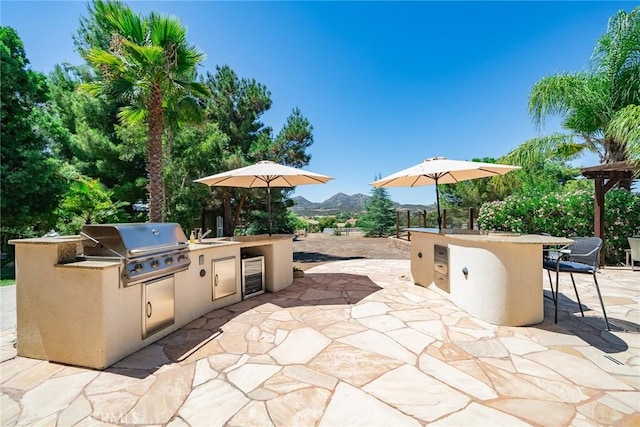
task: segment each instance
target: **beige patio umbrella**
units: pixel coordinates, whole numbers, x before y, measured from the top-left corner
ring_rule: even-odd
[[[421,163],[388,176],[371,183],[375,188],[400,187],[413,187],[429,185],[436,185],[436,191],[437,210],[438,218],[438,230],[442,231],[438,184],[446,184],[479,178],[505,174],[512,170],[521,168],[518,166],[512,166],[499,164],[453,160],[442,157],[427,158]]]
[[[195,180],[194,182],[199,182],[211,186],[240,187],[245,188],[266,187],[268,194],[268,230],[270,236],[271,234],[272,223],[271,204],[271,187],[292,187],[300,185],[317,184],[323,184],[334,178],[331,177],[279,164],[269,161],[261,161],[256,164],[213,175]]]

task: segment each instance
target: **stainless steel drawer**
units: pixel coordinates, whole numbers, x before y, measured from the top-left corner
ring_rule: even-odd
[[[436,286],[444,291],[449,292],[450,292],[449,279],[448,275],[437,272],[435,272],[434,275],[434,282]]]
[[[448,263],[448,248],[445,246],[438,245],[434,245],[434,260],[436,261],[440,261],[444,263]]]
[[[448,275],[448,265],[447,263],[442,261],[443,260],[435,260],[434,263],[434,271],[437,272],[441,273],[445,275]]]

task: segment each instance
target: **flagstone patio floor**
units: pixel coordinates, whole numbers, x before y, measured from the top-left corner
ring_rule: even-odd
[[[3,359],[0,368],[2,426],[27,425],[76,426],[105,425],[232,426],[296,426],[533,425],[640,425],[640,273],[624,269],[604,269],[598,276],[613,331],[606,330],[595,290],[588,276],[576,276],[586,317],[580,317],[569,277],[562,277],[558,325],[553,323],[553,302],[545,297],[545,322],[527,327],[499,327],[472,317],[435,292],[412,283],[407,260],[350,260],[317,265],[282,292],[265,294],[208,314],[101,372],[16,356],[12,346],[16,331],[3,331]]]

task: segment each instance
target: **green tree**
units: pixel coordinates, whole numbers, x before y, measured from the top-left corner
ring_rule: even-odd
[[[372,196],[365,204],[365,211],[361,218],[358,222],[358,226],[363,229],[366,237],[383,237],[392,234],[395,221],[395,212],[393,208],[393,203],[385,188],[374,188],[372,191]],[[378,180],[380,177],[376,177]]]
[[[187,42],[185,29],[177,18],[163,16],[153,12],[146,18],[133,12],[131,8],[119,2],[96,0],[90,10],[90,21],[103,23],[95,26],[110,29],[110,43],[108,49],[102,44],[92,44],[96,40],[87,40],[90,47],[83,54],[84,58],[99,71],[99,79],[94,82],[83,84],[82,88],[94,95],[103,95],[124,103],[119,114],[120,119],[127,124],[144,123],[147,127],[147,142],[146,147],[149,201],[149,219],[153,222],[163,221],[164,192],[163,179],[163,154],[162,139],[165,126],[165,113],[169,100],[177,102],[185,97],[207,96],[208,92],[204,86],[194,81],[196,68],[206,57],[202,52]],[[175,108],[177,104],[170,104]]]
[[[301,217],[296,214],[293,211],[289,210],[287,212],[287,218],[289,225],[293,233],[299,230],[306,230],[308,227],[307,222]]]
[[[603,164],[626,160],[640,161],[640,6],[628,13],[620,11],[609,20],[607,31],[598,41],[591,59],[591,69],[585,72],[556,74],[544,78],[533,86],[529,99],[529,111],[535,123],[540,127],[548,116],[557,115],[563,117],[563,126],[571,132],[531,139],[518,147],[506,156],[505,161],[523,165],[538,162],[540,158],[554,158],[571,159],[586,151],[594,152]]]
[[[215,123],[208,122],[204,126],[192,127],[185,127],[177,132],[172,150],[173,154],[167,161],[164,171],[167,203],[167,220],[178,222],[186,229],[191,229],[193,225],[193,219],[201,217],[204,209],[214,207],[213,205],[217,200],[211,197],[209,187],[193,182],[197,178],[209,175],[211,170],[218,170],[220,161],[223,157],[223,147],[227,144],[228,138],[218,127]]]
[[[271,95],[266,86],[253,79],[239,78],[231,68],[227,65],[218,67],[215,74],[208,73],[205,81],[212,95],[211,99],[207,106],[207,118],[217,124],[220,130],[226,134],[228,138],[223,147],[217,169],[213,169],[205,175],[217,173],[249,165],[261,160],[269,160],[282,164],[295,167],[301,167],[308,164],[310,157],[306,150],[313,144],[313,128],[308,120],[298,108],[293,109],[282,129],[274,139],[272,129],[261,122],[260,118],[271,106]],[[233,235],[241,221],[251,224],[247,232],[259,232],[268,223],[263,216],[267,202],[266,192],[255,189],[251,190],[228,187],[212,187],[211,192],[213,198],[221,201],[224,220],[223,231],[225,235]],[[272,189],[271,196],[272,213],[274,218],[273,232],[288,232],[289,228],[288,222],[283,219],[286,213],[288,196],[293,189],[280,188]]]
[[[502,200],[506,197],[513,194],[520,194],[527,195],[561,191],[566,184],[577,179],[580,175],[579,169],[571,167],[564,161],[552,159],[547,161],[541,159],[537,162],[529,164],[520,170],[514,171],[506,175],[465,181],[459,183],[440,186],[441,200],[444,207],[448,209],[457,207],[470,208],[468,207],[479,208],[485,203],[498,200]],[[496,164],[496,159],[492,158],[474,159],[472,160]]]
[[[84,176],[97,179],[113,192],[113,197],[117,200],[127,201],[132,204],[141,199],[146,199],[145,157],[143,147],[136,142],[144,138],[145,130],[139,125],[136,130],[119,126],[117,115],[118,107],[114,101],[103,97],[97,98],[78,91],[78,86],[84,82],[89,82],[94,78],[88,66],[73,66],[69,64],[56,65],[48,80],[52,99],[52,108],[70,134],[69,138],[63,140],[53,148],[57,156],[72,165]]]
[[[251,158],[256,160],[263,159],[294,167],[302,167],[308,164],[311,156],[306,151],[313,143],[313,127],[308,120],[301,112],[299,108],[294,108],[292,112],[287,118],[285,125],[274,139],[268,138],[266,133],[259,136],[252,149]],[[273,218],[272,231],[276,233],[292,233],[293,229],[287,215],[287,209],[293,206],[293,202],[289,197],[294,190],[293,188],[274,188],[271,192],[271,206]],[[247,217],[250,221],[257,221],[264,228],[263,232],[267,232],[266,221],[261,217],[265,205],[269,202],[265,197],[264,191],[255,196],[262,200],[258,208],[252,211]]]
[[[319,232],[323,232],[325,228],[334,228],[336,225],[336,218],[333,216],[323,216],[317,218],[319,230]]]
[[[22,43],[16,31],[10,27],[0,27],[0,53],[1,63],[0,76],[1,118],[0,201],[3,241],[12,236],[23,234],[28,230],[34,233],[39,233],[53,225],[54,218],[51,214],[57,205],[66,187],[64,180],[58,173],[60,163],[52,155],[52,143],[64,133],[59,122],[48,110],[48,91],[45,76],[28,68],[29,63]]]
[[[477,215],[482,205],[495,201],[502,200],[511,195],[521,196],[543,195],[549,193],[561,193],[568,190],[587,189],[592,188],[593,182],[588,180],[580,179],[580,172],[578,168],[573,168],[563,161],[555,159],[544,160],[541,158],[536,162],[528,164],[521,169],[501,176],[464,181],[459,183],[440,186],[441,200],[442,205],[447,211],[447,221],[457,225],[468,222],[469,208],[474,208]],[[497,159],[489,158],[472,160],[490,163],[495,163]]]
[[[97,180],[89,178],[78,173],[72,166],[67,166],[63,173],[69,181],[70,185],[56,213],[59,218],[57,228],[65,234],[77,234],[84,224],[108,222],[115,222],[121,219],[122,214],[120,210],[126,203],[112,201],[113,193]]]
[[[513,189],[517,184],[513,183],[506,185],[497,179],[487,178],[483,178],[459,182],[459,183],[443,185],[439,186],[440,195],[443,208],[448,209],[455,207],[470,207],[479,208],[482,204],[490,201],[499,200],[511,193]],[[471,161],[490,163],[496,163],[496,159],[492,158],[475,158]]]
[[[271,107],[270,93],[265,86],[252,79],[240,78],[228,65],[216,67],[216,74],[207,73],[205,82],[211,94],[211,99],[207,106],[207,118],[218,125],[219,129],[227,135],[228,139],[222,149],[222,156],[219,163],[219,169],[209,171],[207,175],[246,166],[259,160],[264,160],[259,156],[272,144],[271,129],[260,122],[260,116]],[[248,193],[242,190],[229,187],[214,188],[210,189],[213,197],[221,200],[224,214],[223,233],[227,236],[233,235],[235,229],[239,222],[244,204]]]
[[[270,142],[268,146],[262,148],[259,143],[257,148],[254,152],[253,156],[263,160],[269,160],[293,167],[303,167],[309,163],[310,156],[306,151],[313,143],[313,127],[307,118],[303,116],[300,108],[294,108],[292,112],[287,118],[286,123],[273,142]],[[265,142],[263,139],[257,142]]]

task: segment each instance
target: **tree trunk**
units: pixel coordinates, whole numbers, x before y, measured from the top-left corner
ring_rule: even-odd
[[[604,145],[606,150],[604,159],[603,163],[613,163],[628,160],[625,150],[625,146],[621,144],[612,138],[609,137],[605,139]],[[619,179],[617,186],[619,188],[626,189],[627,191],[631,191],[632,179]]]
[[[149,222],[162,222],[164,202],[163,198],[163,157],[162,144],[163,122],[162,95],[162,90],[159,83],[154,83],[151,88],[151,96],[148,107],[149,113],[149,121],[147,151],[147,169],[149,180],[147,188],[149,196]]]
[[[235,229],[238,225],[240,221],[240,218],[243,206],[246,196],[245,194],[241,194],[239,202],[236,211],[232,225],[232,229],[235,234]]]
[[[609,137],[606,137],[604,141],[605,152],[604,155],[603,163],[612,163],[627,160],[624,145]]]
[[[164,170],[171,158],[171,152],[173,144],[175,138],[174,127],[169,126],[166,131],[166,143],[164,147],[162,147],[162,169]],[[171,213],[168,206],[167,201],[171,199],[172,195],[171,191],[167,189],[166,183],[162,179],[163,191],[163,196],[162,198],[163,202],[162,215],[163,221],[170,217]]]
[[[231,202],[231,189],[225,188],[222,192],[223,218],[223,234],[228,237],[233,235],[234,232],[233,221]]]

